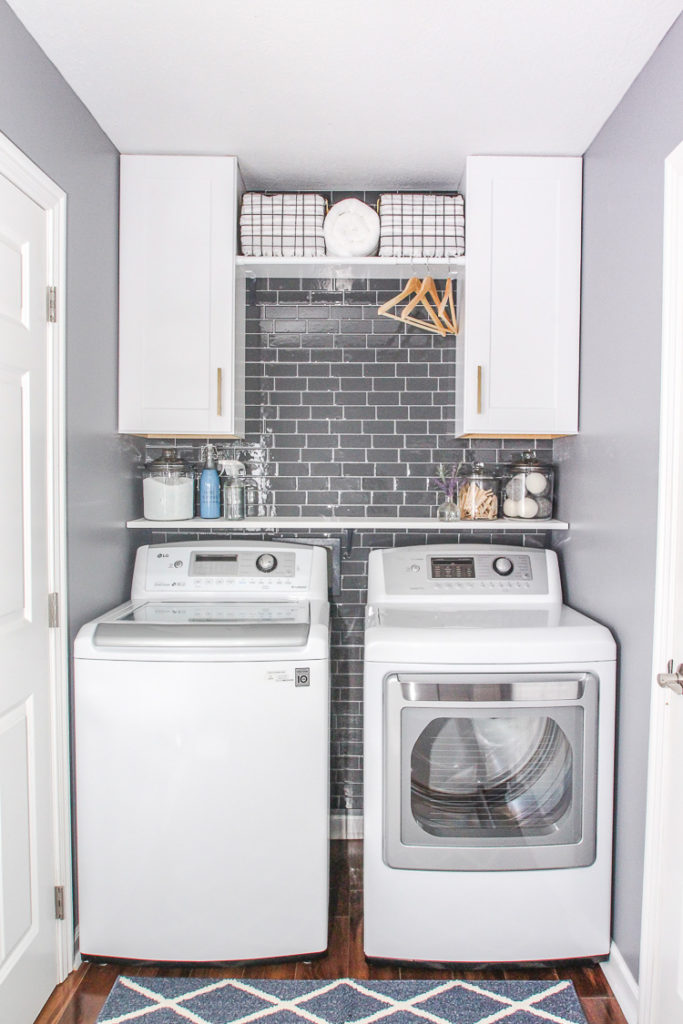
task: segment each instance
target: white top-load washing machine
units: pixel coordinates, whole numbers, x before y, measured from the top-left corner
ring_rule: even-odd
[[[323,548],[262,541],[217,541],[143,546],[137,552],[130,601],[81,628],[75,643],[75,738],[80,945],[83,955],[165,961],[204,961],[271,958],[317,953],[327,948],[328,914],[329,617],[326,552]]]
[[[385,959],[467,962],[511,962],[605,956],[609,952],[615,695],[615,644],[608,630],[563,604],[555,552],[506,546],[456,544],[377,550],[370,555],[365,644],[364,715],[364,945],[366,956]]]

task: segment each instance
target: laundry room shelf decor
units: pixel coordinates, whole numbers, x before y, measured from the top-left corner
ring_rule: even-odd
[[[111,1024],[131,1020],[145,1024],[190,1020],[198,1024],[260,1024],[271,1020],[283,1024],[337,1024],[344,1021],[363,1024],[367,1022],[453,1024],[481,1024],[494,1021],[514,1020],[516,1024],[536,1024],[541,1021],[553,1021],[557,1024],[587,1024],[571,981],[444,981],[358,981],[345,978],[331,981],[251,980],[226,979],[212,981],[183,978],[143,978],[121,977],[117,981],[98,1018],[98,1024]]]
[[[128,521],[126,525],[130,529],[197,531],[231,530],[260,531],[266,529],[328,530],[333,529],[372,530],[399,530],[500,531],[531,532],[541,530],[565,531],[570,527],[567,522],[556,520],[520,521],[492,520],[447,522],[436,518],[400,517],[336,517],[321,516],[307,517],[261,516],[238,521],[222,519],[209,520],[196,517],[190,520],[172,521],[154,521],[141,518]]]

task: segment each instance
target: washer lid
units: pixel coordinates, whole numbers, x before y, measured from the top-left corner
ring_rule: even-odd
[[[310,628],[310,608],[308,602],[180,602],[162,601],[129,605],[98,624],[94,631],[93,642],[96,647],[298,647],[307,644]]]

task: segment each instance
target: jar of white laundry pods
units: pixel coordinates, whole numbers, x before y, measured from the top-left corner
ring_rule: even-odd
[[[505,519],[551,519],[553,510],[554,472],[552,465],[540,462],[537,458],[535,452],[530,451],[522,454],[519,460],[508,467],[502,478],[502,514]]]

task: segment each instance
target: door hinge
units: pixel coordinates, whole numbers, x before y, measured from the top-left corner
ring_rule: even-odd
[[[54,592],[48,595],[48,628],[59,628],[59,597],[58,593]]]
[[[50,323],[57,323],[57,291],[56,286],[47,286],[47,321]]]
[[[64,900],[64,886],[55,886],[55,916],[57,920],[64,920],[65,915]]]

